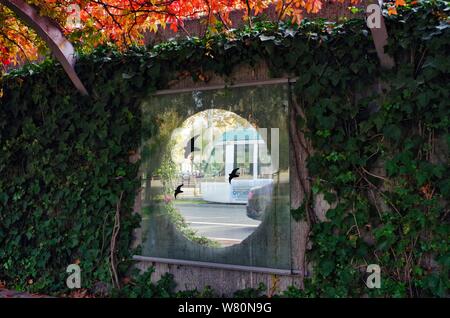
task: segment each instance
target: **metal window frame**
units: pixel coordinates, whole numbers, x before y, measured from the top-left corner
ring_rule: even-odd
[[[132,260],[139,262],[156,263],[179,266],[190,266],[200,268],[204,268],[222,270],[268,274],[284,276],[297,276],[302,274],[299,270],[289,269],[282,269],[250,266],[208,262],[187,260],[176,259],[155,257],[138,255],[133,255]],[[257,86],[281,84],[289,84],[296,83],[299,77],[286,78],[277,78],[260,81],[252,81],[233,84],[222,84],[205,86],[171,89],[158,90],[151,96],[159,96],[201,91],[207,91],[223,89]]]
[[[245,82],[233,84],[221,84],[206,86],[193,87],[174,89],[169,89],[159,90],[154,93],[153,96],[169,95],[189,92],[196,91],[206,91],[222,89],[233,88],[245,87],[256,86],[268,85],[281,84],[286,84],[295,83],[299,77],[294,77],[292,78],[277,78],[268,80],[260,81],[255,81]]]

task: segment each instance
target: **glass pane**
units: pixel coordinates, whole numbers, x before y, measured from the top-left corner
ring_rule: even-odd
[[[288,105],[287,85],[272,85],[267,86],[201,91],[151,97],[143,103],[143,124],[144,138],[141,152],[143,160],[142,168],[143,204],[143,255],[169,258],[281,268],[290,268],[290,228],[287,113]]]

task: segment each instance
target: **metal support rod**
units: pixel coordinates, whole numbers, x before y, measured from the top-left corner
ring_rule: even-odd
[[[66,39],[59,25],[50,18],[39,15],[38,8],[29,4],[23,0],[0,0],[0,4],[2,4],[12,11],[24,22],[34,29],[38,35],[45,41],[58,61],[59,61],[72,82],[79,91],[84,95],[88,95],[88,92],[76,73],[74,67],[76,61],[75,56],[75,51],[72,44]]]
[[[215,269],[224,270],[229,270],[245,272],[263,273],[268,274],[290,276],[294,275],[298,275],[301,273],[297,270],[281,269],[277,269],[261,267],[247,266],[227,264],[206,262],[185,260],[170,259],[164,258],[141,256],[135,255],[132,260],[138,261],[164,264],[186,266]]]

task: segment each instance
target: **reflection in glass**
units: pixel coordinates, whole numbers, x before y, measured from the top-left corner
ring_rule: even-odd
[[[143,255],[148,256],[282,268],[290,268],[290,255],[289,158],[288,152],[289,146],[287,130],[288,91],[286,84],[257,87],[184,93],[152,97],[142,104],[144,137],[141,150],[142,161],[141,172],[142,179]],[[174,194],[177,187],[183,192]],[[230,177],[234,170],[237,176]]]
[[[264,139],[258,129],[253,126],[246,120],[232,112],[219,109],[208,109],[192,116],[185,120],[180,127],[174,129],[167,144],[163,160],[152,176],[152,193],[153,201],[159,202],[158,207],[164,209],[173,216],[175,222],[188,238],[203,244],[214,246],[228,246],[239,243],[251,234],[259,225],[266,209],[272,201],[274,167]],[[175,197],[173,190],[180,186],[182,192]],[[238,169],[235,177],[230,181],[230,175],[234,169]],[[273,129],[273,135],[277,136],[277,129]],[[273,137],[272,142],[280,142]]]

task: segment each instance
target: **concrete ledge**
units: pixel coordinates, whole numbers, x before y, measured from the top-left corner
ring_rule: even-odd
[[[300,273],[294,273],[289,270],[275,269],[256,267],[189,261],[137,256],[133,257],[137,261],[136,268],[145,271],[152,267],[156,270],[152,277],[152,281],[156,282],[166,273],[172,274],[177,285],[176,291],[194,290],[195,289],[201,291],[210,286],[219,296],[228,297],[232,297],[234,292],[247,288],[258,288],[261,282],[267,287],[265,292],[268,296],[282,293],[290,286],[303,287],[303,275]]]

